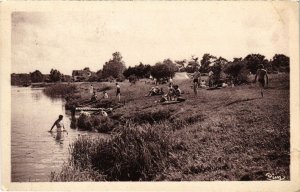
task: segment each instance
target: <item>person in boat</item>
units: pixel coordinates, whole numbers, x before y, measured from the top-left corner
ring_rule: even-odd
[[[261,66],[260,64],[256,73],[254,83],[256,83],[257,78],[259,83],[261,95],[262,97],[264,96],[263,89],[265,89],[265,86],[268,85],[268,81],[269,81],[267,73],[267,71],[261,63]]]
[[[62,119],[63,121],[63,115],[59,115],[58,119],[56,120],[49,131],[51,133],[53,128],[56,126],[57,130],[56,140],[62,140],[63,138],[63,134],[62,134],[64,131],[68,133],[65,128]]]

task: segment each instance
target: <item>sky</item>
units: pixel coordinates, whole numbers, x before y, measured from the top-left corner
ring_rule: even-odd
[[[12,58],[12,73],[28,73],[37,69],[46,74],[50,72],[51,68],[57,69],[63,73],[70,75],[74,69],[78,70],[88,66],[93,72],[101,69],[104,63],[112,58],[112,53],[119,50],[127,67],[136,65],[140,62],[151,65],[168,58],[175,60],[190,59],[192,55],[201,58],[206,52],[218,57],[221,56],[231,61],[234,57],[244,57],[251,53],[259,53],[265,55],[267,59],[271,59],[277,52],[289,56],[288,31],[288,14],[286,10],[276,6],[271,2],[261,2],[259,6],[246,2],[237,2],[231,5],[196,2],[191,3],[187,2],[182,4],[162,3],[155,7],[144,4],[142,2],[116,6],[102,6],[99,11],[83,9],[79,11],[67,11],[13,12],[11,16],[12,28],[11,32]]]

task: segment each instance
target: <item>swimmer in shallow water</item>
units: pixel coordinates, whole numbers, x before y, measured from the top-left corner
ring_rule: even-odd
[[[59,115],[59,117],[54,123],[51,128],[49,132],[52,132],[52,130],[54,127],[55,125],[57,129],[56,141],[57,140],[62,141],[63,139],[63,134],[62,134],[64,131],[68,133],[65,128],[62,119],[63,121],[63,115]]]

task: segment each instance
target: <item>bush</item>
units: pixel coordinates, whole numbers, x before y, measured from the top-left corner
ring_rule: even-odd
[[[157,179],[167,166],[168,165],[169,155],[172,149],[172,143],[168,135],[164,130],[149,125],[140,126],[128,124],[124,127],[120,128],[112,138],[108,139],[99,138],[95,139],[81,137],[70,146],[71,157],[68,165],[66,165],[61,172],[56,175],[52,175],[52,178],[56,178],[58,180],[63,179],[63,181],[67,181],[83,179],[89,181],[101,179],[111,181],[139,181],[141,180],[148,181]],[[75,174],[80,176],[75,177],[69,172],[76,169]],[[78,171],[83,173],[83,175],[77,173]]]
[[[89,130],[89,131],[93,130],[97,130],[98,132],[105,133],[111,132],[114,128],[114,124],[112,120],[110,118],[106,117],[93,115],[88,115],[90,114],[83,112],[85,113],[81,113],[78,119],[77,124],[78,128],[85,130]]]
[[[130,75],[128,78],[129,82],[131,83],[135,83],[137,81],[137,77],[134,75]]]
[[[91,118],[89,113],[84,112],[82,113],[81,113],[78,119],[77,124],[78,128],[85,130],[92,130],[92,125],[93,127],[92,123]]]

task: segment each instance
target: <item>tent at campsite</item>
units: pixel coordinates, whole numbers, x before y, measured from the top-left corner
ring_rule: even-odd
[[[173,80],[177,81],[175,80],[183,80],[190,79],[190,78],[187,74],[186,72],[179,72],[175,73],[175,75],[173,79]]]

